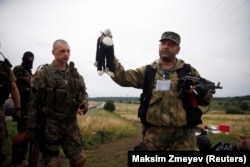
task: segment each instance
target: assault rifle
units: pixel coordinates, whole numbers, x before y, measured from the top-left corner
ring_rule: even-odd
[[[205,79],[206,78],[200,78],[189,76],[185,76],[181,78],[180,79],[178,84],[179,88],[179,91],[178,96],[181,100],[182,98],[183,106],[186,112],[187,122],[187,127],[192,128],[202,123],[201,117],[203,113],[207,112],[210,108],[210,104],[208,103],[204,100],[198,100],[199,96],[203,96],[203,92],[202,94],[198,94],[198,92],[194,89],[192,94],[187,93],[190,89],[193,86],[197,85],[201,85],[205,91],[206,90],[207,90],[214,94],[216,89],[222,89],[221,85],[220,87],[220,82],[217,83],[217,85],[214,83]],[[207,111],[203,112],[198,106],[198,105],[207,106],[209,106],[207,110]]]
[[[24,151],[18,147],[20,147],[20,144],[27,142],[26,133],[27,132],[23,132],[17,135],[18,136],[13,137],[12,142],[13,142],[12,149],[12,162],[18,161],[22,161],[19,159],[23,157],[20,157],[20,152]],[[28,151],[29,149],[28,162],[28,167],[37,167],[38,160],[39,156],[39,150],[40,152],[39,145],[39,139],[37,138],[35,138],[35,140],[31,142],[29,142],[29,146]],[[24,117],[24,119],[27,119],[27,117]]]
[[[184,92],[190,89],[190,86],[197,85],[197,84],[201,84],[208,90],[213,94],[217,93],[216,92],[216,89],[222,89],[221,85],[220,87],[220,83],[219,81],[216,85],[215,83],[205,79],[206,78],[199,78],[190,76],[186,76],[182,78],[181,78],[179,82],[179,87],[180,89],[178,95],[179,93],[179,97],[183,97]],[[199,94],[194,90],[194,92],[197,96]]]
[[[28,167],[37,167],[37,165],[39,157],[39,150],[40,152],[39,147],[39,140],[37,139],[35,139],[35,141],[29,143],[29,154]]]
[[[29,145],[29,154],[28,167],[36,167],[38,166],[39,152],[42,152],[42,150],[44,143],[42,142],[44,138],[44,123],[47,118],[46,117],[44,113],[40,112],[38,112],[38,122],[37,126],[35,130],[35,136],[34,141],[30,142]]]
[[[29,158],[28,167],[37,167],[38,160],[39,156],[39,140],[36,140],[32,142],[29,142]],[[19,145],[26,141],[26,132],[24,132],[16,136],[12,139],[13,144],[12,149],[13,149],[12,152],[13,152],[12,159],[13,161],[13,158],[19,158],[17,154],[19,153],[18,146]]]

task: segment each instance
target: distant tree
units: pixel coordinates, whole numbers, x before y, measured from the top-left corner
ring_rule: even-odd
[[[240,107],[242,110],[248,110],[249,107],[247,102],[241,102]]]
[[[106,102],[104,106],[104,110],[111,112],[115,111],[115,105],[113,100],[110,100],[106,101]]]
[[[222,105],[223,103],[222,102],[218,102],[218,105]]]
[[[234,106],[230,106],[225,109],[226,110],[226,114],[242,114],[239,107]]]

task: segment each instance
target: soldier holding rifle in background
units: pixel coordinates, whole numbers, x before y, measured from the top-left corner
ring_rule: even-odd
[[[15,82],[16,80],[15,76],[11,68],[12,66],[8,59],[4,57],[4,55],[0,52],[1,55],[4,59],[4,61],[0,60],[0,165],[1,167],[5,160],[5,155],[3,151],[3,146],[4,148],[5,141],[8,135],[8,131],[6,125],[5,116],[4,105],[5,101],[9,96],[10,93],[13,101],[15,109],[15,112],[20,112],[21,107],[20,100],[20,95],[17,87]]]

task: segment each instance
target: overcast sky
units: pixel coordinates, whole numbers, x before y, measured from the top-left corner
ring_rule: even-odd
[[[159,57],[158,53],[159,41],[161,34],[165,31],[174,31],[180,34],[182,39],[181,44],[181,50],[177,57],[184,60],[194,66],[200,73],[203,77],[215,82],[221,82],[223,89],[216,92],[215,97],[239,96],[250,95],[250,71],[249,67],[250,63],[250,0],[244,0],[134,0],[18,0],[0,0],[0,38],[1,46],[0,50],[11,62],[15,66],[21,63],[22,56],[25,51],[32,51],[35,55],[33,71],[41,64],[51,63],[53,59],[51,52],[52,48],[52,43],[57,39],[65,39],[70,44],[71,50],[71,55],[70,60],[75,62],[76,66],[85,79],[88,93],[90,97],[111,96],[129,96],[138,97],[142,91],[134,88],[125,88],[120,86],[113,82],[107,74],[99,76],[96,69],[93,64],[95,60],[96,46],[96,42],[102,30],[110,28],[113,34],[113,38],[115,49],[115,55],[120,61],[124,65],[125,69],[134,69],[143,65],[149,64]]]

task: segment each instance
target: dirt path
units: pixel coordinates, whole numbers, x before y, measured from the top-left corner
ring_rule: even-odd
[[[85,149],[85,152],[87,156],[87,167],[127,167],[127,153],[129,150],[133,150],[133,147],[139,143],[141,139],[141,135],[139,134],[132,137],[125,137],[117,140],[113,142],[98,144],[89,149]],[[69,160],[65,159],[62,155],[61,159],[63,163],[62,167],[67,167],[69,166],[68,161]],[[41,162],[42,162],[40,158],[38,165],[38,167],[44,167]]]
[[[85,150],[88,160],[88,167],[127,167],[127,153],[129,150],[133,150],[133,147],[138,144],[141,139],[141,135],[139,134],[133,137],[128,137],[119,139],[111,143],[105,143],[96,145],[95,148],[93,148]]]

